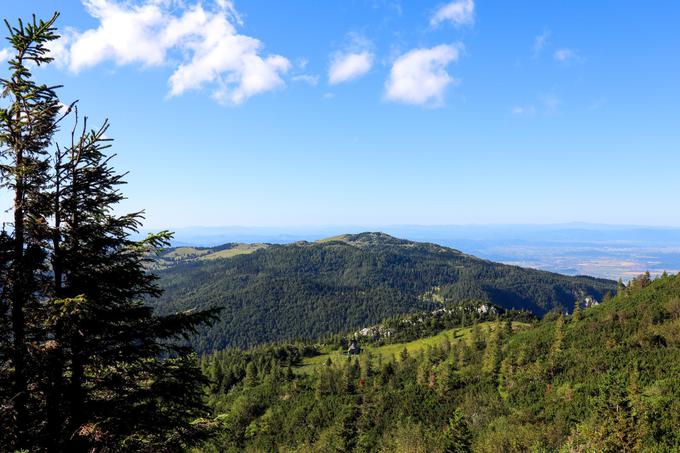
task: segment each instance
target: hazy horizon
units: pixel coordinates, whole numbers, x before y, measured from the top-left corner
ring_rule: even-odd
[[[566,221],[568,222],[525,223],[521,222],[511,223],[498,222],[494,223],[440,223],[436,224],[418,223],[388,223],[364,224],[344,223],[312,224],[314,223],[298,224],[226,224],[211,225],[207,224],[191,224],[180,226],[160,227],[167,229],[234,229],[238,228],[243,229],[303,229],[326,228],[339,228],[346,227],[351,228],[362,227],[371,228],[394,227],[418,227],[427,228],[450,227],[548,227],[570,226],[626,228],[675,229],[680,229],[680,225],[672,224],[619,223],[608,223],[577,221]],[[145,225],[145,229],[152,229]]]
[[[285,244],[300,241],[313,241],[341,234],[354,234],[367,231],[380,231],[399,238],[423,242],[431,242],[457,249],[484,259],[572,275],[589,275],[614,279],[622,278],[627,280],[646,271],[656,275],[666,272],[680,272],[680,228],[668,227],[611,225],[578,223],[544,225],[448,225],[430,226],[418,225],[362,226],[246,227],[191,227],[174,229],[175,233],[174,246],[191,246],[208,247],[231,243],[266,243]]]

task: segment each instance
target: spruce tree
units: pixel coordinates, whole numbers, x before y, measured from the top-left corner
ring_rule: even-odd
[[[616,291],[616,295],[622,295],[626,288],[625,284],[623,282],[622,278],[620,277],[617,282]]]
[[[16,54],[10,61],[11,77],[0,81],[10,106],[0,110],[0,143],[2,147],[2,185],[14,195],[12,231],[0,237],[0,273],[2,292],[0,333],[3,337],[1,370],[10,370],[9,376],[0,376],[1,381],[11,383],[11,392],[3,392],[0,407],[11,407],[11,413],[4,416],[0,450],[27,449],[55,451],[175,451],[205,435],[204,425],[191,422],[204,413],[203,387],[207,382],[187,344],[188,337],[200,323],[208,322],[214,315],[213,311],[176,314],[158,318],[144,301],[160,294],[155,277],[145,270],[155,251],[169,244],[170,234],[166,231],[136,242],[130,238],[141,226],[143,212],[119,215],[113,210],[123,198],[120,188],[124,178],[111,167],[112,156],[106,154],[111,142],[105,136],[109,123],[93,129],[73,111],[73,126],[70,144],[58,147],[53,138],[63,117],[59,117],[60,104],[54,88],[35,83],[28,68],[51,62],[46,45],[56,38],[55,15],[47,22],[36,20],[10,28],[10,42]]]
[[[46,242],[50,234],[46,219],[49,215],[48,187],[49,173],[49,147],[56,129],[60,104],[54,88],[35,82],[29,68],[50,63],[48,44],[58,37],[53,25],[57,17],[56,13],[49,21],[39,21],[35,17],[25,25],[21,20],[15,28],[6,22],[9,33],[8,40],[15,53],[8,61],[10,73],[8,79],[0,79],[0,92],[10,103],[0,110],[0,185],[9,192],[12,198],[11,253],[8,271],[3,277],[3,303],[8,310],[11,321],[10,347],[6,357],[11,364],[11,395],[8,405],[12,407],[10,445],[18,449],[27,448],[40,433],[36,431],[39,423],[31,413],[40,405],[40,395],[35,391],[29,392],[29,388],[37,385],[41,374],[38,369],[47,336],[41,328],[45,320],[44,304],[41,303],[47,276]]]
[[[481,351],[485,349],[486,345],[481,329],[477,321],[475,321],[472,327],[471,332],[471,346],[477,350],[477,351]]]
[[[257,371],[256,367],[253,361],[249,361],[245,368],[245,376],[243,382],[246,387],[252,387],[256,386],[258,382]]]
[[[553,378],[561,368],[563,351],[564,333],[564,318],[561,312],[554,324],[554,335],[547,359],[547,371],[550,378]]]
[[[205,322],[211,313],[179,314],[162,318],[154,317],[151,308],[144,303],[145,298],[158,296],[160,292],[155,283],[156,277],[146,272],[145,265],[154,251],[169,244],[169,233],[162,232],[135,243],[129,236],[141,227],[142,212],[116,216],[114,206],[124,198],[118,187],[125,182],[110,166],[111,157],[103,152],[111,145],[105,135],[109,123],[90,131],[85,118],[77,138],[58,155],[57,174],[60,190],[54,197],[56,228],[53,257],[56,272],[63,276],[58,284],[55,305],[59,309],[55,318],[60,326],[64,373],[69,377],[63,392],[67,409],[67,443],[72,450],[88,449],[95,445],[144,450],[178,445],[196,433],[187,422],[202,412],[201,387],[205,382],[189,349],[176,340],[185,339],[198,323]]]
[[[11,401],[13,385],[13,376],[11,370],[7,365],[11,363],[12,359],[12,331],[11,320],[9,315],[10,309],[7,286],[3,285],[0,289],[0,363],[4,366],[0,366],[0,420],[10,420],[13,416],[13,409],[11,405],[5,403]],[[12,262],[13,242],[11,236],[4,230],[0,232],[0,281],[5,282],[9,281],[9,276],[11,269]],[[13,439],[12,424],[2,423],[0,426],[0,446],[6,446],[13,444]]]
[[[635,398],[630,398],[628,382],[625,375],[610,371],[601,381],[599,391],[595,401],[596,406],[593,421],[595,428],[593,432],[595,438],[590,440],[596,445],[600,451],[615,451],[620,452],[641,451],[641,443],[647,429],[646,423],[638,415],[634,403]]]
[[[572,313],[572,321],[578,322],[581,318],[581,312],[580,301],[576,300],[573,312]]]
[[[501,352],[501,324],[499,319],[495,324],[494,328],[488,332],[488,338],[482,361],[482,372],[487,374],[494,375],[497,371],[501,360],[500,356]]]
[[[443,451],[446,453],[466,453],[472,451],[471,445],[472,443],[472,435],[466,421],[463,413],[460,409],[456,409],[444,433],[444,440]]]
[[[506,338],[512,335],[513,331],[513,325],[512,320],[513,319],[509,318],[504,322],[503,329],[504,329],[503,334]]]

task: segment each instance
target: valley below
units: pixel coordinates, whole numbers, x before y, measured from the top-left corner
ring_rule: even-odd
[[[199,365],[208,382],[206,393],[217,434],[190,452],[263,451],[328,452],[349,451],[374,452],[674,451],[680,444],[677,428],[680,396],[680,276],[659,271],[657,276],[647,273],[620,280],[557,273],[535,269],[527,255],[515,265],[499,263],[435,243],[400,239],[384,233],[364,232],[282,244],[265,242],[231,243],[210,247],[184,245],[161,252],[151,267],[165,293],[152,304],[160,314],[218,308],[214,322],[197,330],[189,343],[200,354]],[[599,269],[634,268],[635,257],[621,263],[613,259],[598,262]],[[562,271],[573,265],[555,250],[551,267]],[[503,250],[506,263],[520,250]]]

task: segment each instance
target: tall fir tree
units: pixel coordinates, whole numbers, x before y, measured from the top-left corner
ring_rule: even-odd
[[[0,364],[4,365],[0,367],[0,421],[11,420],[13,416],[13,406],[5,403],[12,401],[13,379],[12,369],[7,365],[12,363],[12,329],[10,315],[9,290],[5,284],[0,289]],[[3,229],[0,233],[0,282],[8,282],[12,263],[13,239]],[[0,426],[0,446],[12,445],[13,441],[12,425],[3,422]]]
[[[179,444],[196,433],[186,422],[202,412],[200,389],[204,381],[188,348],[176,341],[190,333],[198,323],[205,322],[211,313],[180,314],[163,318],[155,317],[143,300],[161,294],[155,283],[156,277],[146,272],[144,265],[154,250],[167,245],[170,236],[166,231],[136,243],[128,237],[141,226],[142,213],[115,215],[114,206],[124,198],[118,187],[125,182],[110,166],[111,158],[104,153],[111,143],[104,137],[109,123],[90,131],[85,118],[80,132],[68,147],[58,153],[55,187],[61,188],[54,196],[55,235],[53,257],[55,272],[63,277],[55,283],[58,297],[54,299],[55,319],[61,333],[60,346],[63,357],[63,373],[69,377],[63,389],[66,404],[67,438],[63,441],[72,450],[88,449],[95,445],[144,450]]]
[[[11,345],[8,357],[11,364],[11,380],[12,434],[8,437],[14,448],[27,448],[39,434],[32,412],[39,409],[41,397],[37,392],[28,390],[38,384],[41,373],[37,370],[47,335],[42,329],[45,318],[43,297],[47,275],[46,242],[50,234],[46,219],[49,215],[49,146],[56,130],[60,104],[54,87],[36,83],[29,68],[48,64],[51,60],[48,45],[58,37],[54,25],[57,14],[46,22],[35,18],[27,23],[20,21],[16,27],[6,22],[9,33],[8,40],[15,53],[8,61],[10,73],[8,79],[0,79],[1,95],[9,100],[8,105],[0,110],[0,170],[1,186],[9,191],[13,200],[11,234],[11,253],[9,271],[4,277],[2,287],[11,320]]]
[[[12,407],[0,438],[0,450],[26,449],[56,451],[174,451],[206,435],[205,424],[191,422],[206,413],[202,390],[206,382],[186,342],[196,327],[214,317],[214,310],[156,317],[145,301],[160,294],[153,275],[146,272],[146,265],[156,250],[169,244],[170,234],[166,231],[136,242],[130,238],[141,226],[143,212],[117,216],[114,209],[123,198],[120,188],[124,177],[116,173],[106,152],[110,144],[105,135],[109,123],[92,130],[73,108],[75,118],[69,146],[54,145],[61,105],[54,89],[34,82],[29,67],[49,63],[48,43],[57,38],[53,18],[10,27],[10,40],[16,56],[10,60],[11,77],[0,81],[10,106],[0,111],[0,143],[2,147],[2,185],[14,195],[14,222],[9,233],[0,237],[0,271],[2,294],[0,334],[12,344],[2,346],[2,369],[11,371],[0,379],[12,384],[12,391],[0,393],[3,398],[1,408]]]

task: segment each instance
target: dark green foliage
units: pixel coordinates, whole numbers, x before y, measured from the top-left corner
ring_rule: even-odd
[[[470,324],[494,320],[504,321],[505,329],[512,328],[512,320],[529,323],[535,322],[537,318],[529,312],[514,310],[507,310],[479,301],[465,301],[455,304],[451,304],[430,312],[417,312],[394,316],[384,320],[379,324],[356,331],[322,337],[323,341],[334,348],[347,349],[349,343],[348,338],[359,337],[362,344],[381,345],[407,342],[434,335],[442,331],[457,327],[469,326]]]
[[[33,20],[25,24],[21,20],[16,28],[6,23],[9,33],[8,40],[15,52],[9,63],[10,75],[8,79],[0,79],[1,96],[8,98],[10,104],[0,110],[0,157],[2,161],[0,168],[0,185],[8,191],[7,198],[12,198],[13,228],[11,235],[11,251],[8,255],[8,270],[3,281],[3,303],[8,309],[12,327],[3,341],[12,343],[3,360],[3,364],[11,363],[11,392],[6,400],[13,410],[7,416],[14,421],[6,439],[21,448],[28,447],[32,434],[30,428],[30,415],[39,403],[31,399],[29,389],[36,384],[36,376],[30,371],[44,358],[43,351],[36,351],[35,346],[47,338],[40,328],[47,314],[40,301],[39,295],[48,277],[44,249],[49,238],[49,231],[45,220],[50,210],[48,197],[44,190],[49,183],[49,154],[46,148],[56,130],[56,119],[60,106],[55,89],[35,82],[29,68],[50,63],[48,44],[58,37],[54,26],[56,15],[48,21]]]
[[[220,320],[202,332],[193,345],[200,351],[218,350],[227,346],[249,346],[264,342],[300,338],[313,338],[367,326],[394,315],[438,308],[444,303],[450,304],[470,300],[486,301],[507,309],[526,309],[539,316],[556,307],[572,307],[575,299],[582,299],[589,295],[600,301],[605,292],[615,288],[615,282],[587,277],[571,277],[485,261],[438,245],[401,240],[379,233],[362,233],[324,242],[272,245],[250,254],[239,255],[228,259],[184,262],[159,271],[160,285],[166,292],[155,304],[159,313],[214,306],[223,308]]]
[[[300,373],[286,379],[275,378],[277,357],[295,367],[302,359],[302,345],[261,346],[248,352],[234,349],[205,356],[201,362],[210,376],[219,366],[240,376],[231,380],[227,390],[212,389],[210,399],[220,426],[217,437],[201,447],[201,451],[374,451],[453,452],[600,451],[604,452],[673,451],[680,449],[680,291],[680,276],[667,276],[627,290],[603,305],[582,309],[578,317],[559,316],[511,333],[502,320],[477,325],[466,340],[391,359],[350,361],[319,365],[312,374]],[[259,381],[254,387],[243,381],[246,362],[255,364]]]
[[[471,451],[472,439],[472,434],[469,429],[463,413],[460,409],[456,409],[444,433],[443,453],[465,453]]]
[[[208,321],[214,312],[194,312],[157,317],[143,301],[160,294],[155,277],[145,271],[150,254],[167,245],[171,234],[164,232],[136,242],[129,238],[141,225],[141,213],[118,215],[113,211],[123,198],[119,188],[124,182],[109,164],[107,131],[108,123],[94,130],[78,118],[74,104],[69,109],[75,116],[70,145],[53,145],[53,137],[62,119],[57,117],[60,105],[54,88],[35,84],[28,67],[49,63],[46,45],[57,37],[53,26],[55,15],[48,22],[36,21],[10,29],[10,42],[16,54],[10,61],[11,78],[0,80],[3,94],[9,98],[8,108],[0,109],[1,183],[14,197],[12,231],[0,233],[0,360],[0,416],[0,451],[27,449],[38,451],[173,451],[206,436],[206,423],[192,423],[206,413],[202,388],[207,383],[186,340],[199,325]]]

